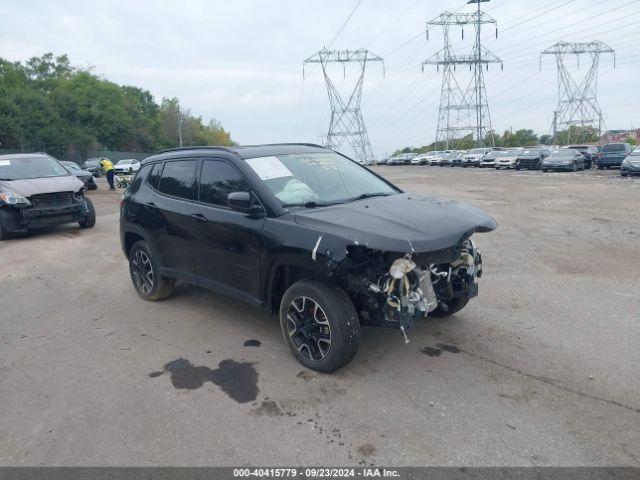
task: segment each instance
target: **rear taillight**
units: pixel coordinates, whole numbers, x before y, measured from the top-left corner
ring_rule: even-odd
[[[125,201],[124,196],[125,195],[122,195],[120,201],[120,207],[121,211],[124,206]]]
[[[603,155],[600,151],[597,155],[597,158],[602,158],[603,156]]]

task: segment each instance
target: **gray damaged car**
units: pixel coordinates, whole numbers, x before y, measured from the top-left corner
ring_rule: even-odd
[[[27,154],[0,155],[0,240],[5,240],[15,234],[23,234],[38,228],[69,223],[78,223],[81,228],[92,228],[95,224],[95,211],[91,200],[85,196],[85,184],[66,169],[54,158],[45,154]]]

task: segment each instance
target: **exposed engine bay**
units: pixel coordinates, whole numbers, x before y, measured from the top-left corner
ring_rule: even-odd
[[[369,259],[351,266],[350,270],[349,290],[355,294],[355,303],[360,314],[362,323],[397,328],[401,331],[405,343],[409,342],[408,333],[413,327],[416,321],[431,314],[447,314],[454,304],[464,304],[478,294],[477,279],[482,276],[482,263],[481,256],[473,240],[467,238],[455,249],[450,253],[455,260],[443,263],[443,255],[435,256],[417,254],[413,252],[400,256],[379,252],[372,255],[369,250]]]

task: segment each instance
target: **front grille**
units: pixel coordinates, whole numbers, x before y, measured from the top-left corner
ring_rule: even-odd
[[[42,208],[59,207],[71,205],[73,202],[74,192],[58,192],[56,193],[43,194],[35,195],[31,196],[30,200],[33,207],[36,208]]]

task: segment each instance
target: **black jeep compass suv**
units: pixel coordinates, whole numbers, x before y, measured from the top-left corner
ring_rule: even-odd
[[[137,175],[123,197],[120,226],[122,248],[129,261],[131,278],[138,294],[145,300],[159,300],[171,295],[176,279],[218,291],[278,314],[284,338],[301,364],[319,371],[330,372],[350,362],[359,347],[361,323],[397,328],[406,342],[414,322],[427,316],[448,316],[460,310],[478,293],[477,280],[482,274],[481,256],[471,236],[475,232],[489,232],[498,226],[493,219],[475,208],[442,199],[409,195],[366,168],[340,154],[315,145],[287,144],[240,147],[198,147],[170,150],[144,160]]]

